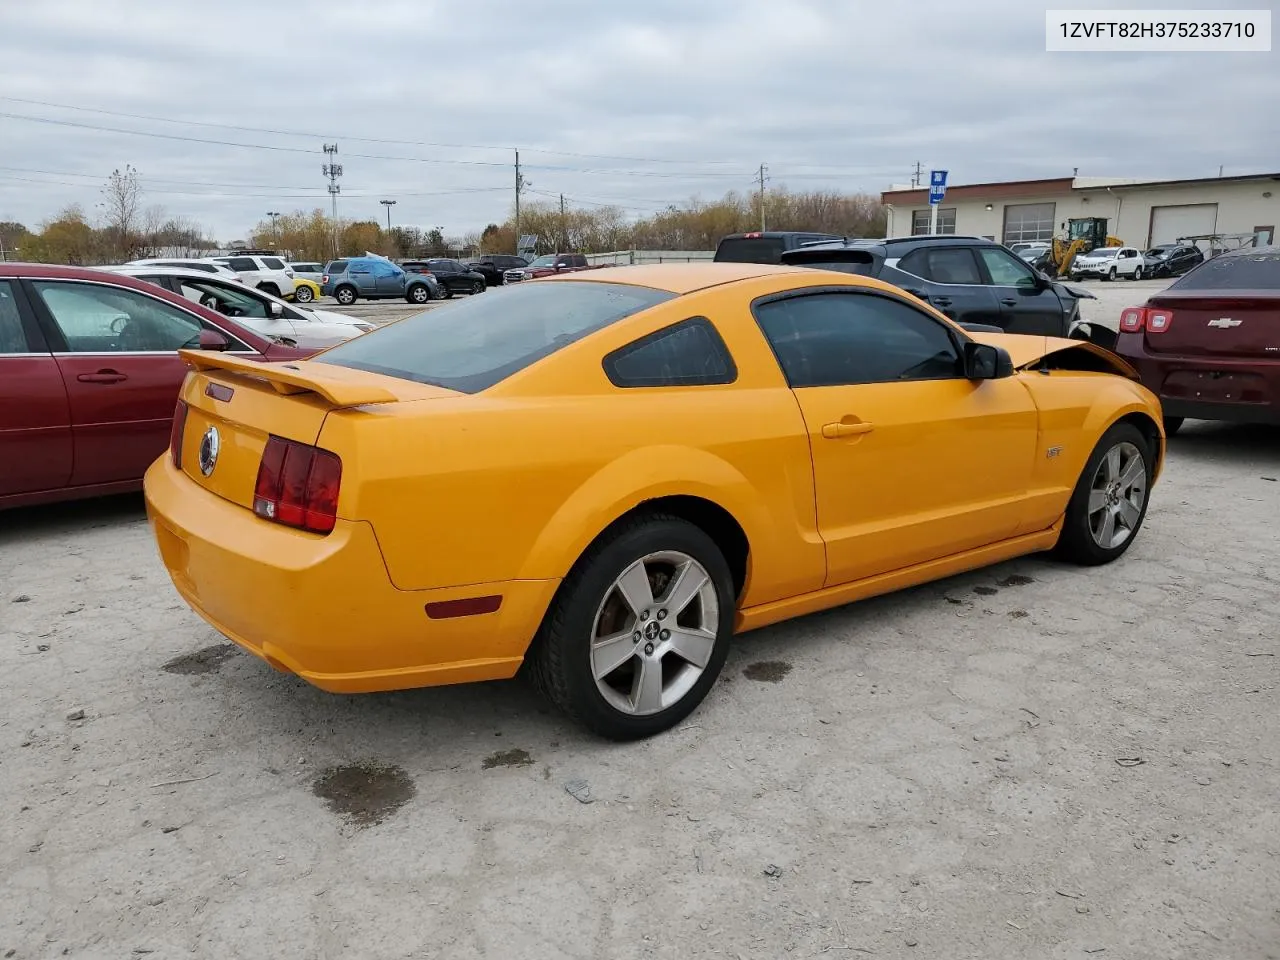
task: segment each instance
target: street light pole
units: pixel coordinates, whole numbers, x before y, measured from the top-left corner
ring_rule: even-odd
[[[277,219],[281,214],[277,211],[267,211],[267,215],[271,220],[273,241],[278,244],[278,240],[279,236],[277,226]]]
[[[393,199],[383,199],[379,201],[386,208],[387,224],[387,230],[390,231],[391,227],[391,207],[396,204],[397,201]]]

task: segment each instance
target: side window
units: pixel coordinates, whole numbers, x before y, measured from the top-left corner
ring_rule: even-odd
[[[262,262],[269,268],[273,270],[282,270],[285,268],[285,264],[280,259],[272,257],[264,257]]]
[[[1011,286],[1033,288],[1037,286],[1035,275],[1023,261],[1000,248],[984,247],[977,251],[989,273],[993,284],[999,286]]]
[[[347,272],[352,275],[371,275],[371,262],[361,260],[359,261],[353,261],[349,262]]]
[[[612,383],[619,387],[691,386],[733,383],[737,376],[736,367],[727,348],[713,324],[705,318],[699,317],[681,322],[649,335],[610,353],[604,360],[604,370]]]
[[[792,388],[952,378],[962,375],[959,353],[946,326],[898,299],[871,294],[821,293],[787,298],[757,305],[753,311]]]
[[[237,272],[254,272],[258,270],[258,266],[252,258],[248,257],[231,258],[226,262],[230,265],[231,269]]]
[[[950,284],[981,284],[982,280],[972,253],[967,247],[950,247],[938,248],[924,247],[911,252],[899,262],[899,269],[934,282]]]
[[[30,352],[30,348],[24,331],[20,313],[16,302],[12,285],[9,280],[0,280],[0,354],[17,354]]]
[[[146,352],[165,352],[198,345],[201,325],[197,318],[161,301],[131,290],[97,284],[35,281],[34,286],[64,338],[69,351],[75,353]]]
[[[333,275],[345,273],[348,265],[347,260],[331,261],[327,266],[325,272]]]

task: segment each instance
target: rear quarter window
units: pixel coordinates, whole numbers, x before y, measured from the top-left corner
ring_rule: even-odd
[[[281,270],[285,268],[285,265],[282,260],[272,257],[263,257],[263,263],[269,268],[275,270]]]
[[[609,354],[604,361],[605,374],[616,387],[654,387],[728,384],[736,380],[736,367],[727,348],[715,327],[706,317],[695,317],[655,332]]]
[[[331,262],[326,266],[324,272],[331,274],[340,274],[345,273],[347,266],[347,261],[343,260]]]
[[[487,294],[415,315],[337,346],[316,357],[316,361],[443,387],[465,393],[478,393],[576,341],[625,318],[675,298],[675,294],[646,287],[593,282],[506,285]]]

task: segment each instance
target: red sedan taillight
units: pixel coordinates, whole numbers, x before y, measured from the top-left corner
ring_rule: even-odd
[[[264,449],[256,481],[253,508],[255,514],[272,521],[318,533],[332,532],[336,521],[336,511],[341,479],[341,461],[337,454],[312,446],[272,435]]]
[[[182,469],[182,447],[188,407],[184,401],[178,400],[176,406],[171,427],[170,446],[171,459],[176,469]]]
[[[1168,330],[1173,317],[1173,312],[1167,309],[1144,307],[1126,308],[1121,314],[1119,328],[1121,333],[1134,333],[1141,332],[1145,329],[1148,333],[1161,333]]]

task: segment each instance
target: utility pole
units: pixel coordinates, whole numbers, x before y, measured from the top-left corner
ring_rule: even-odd
[[[922,174],[922,164],[918,160],[915,165],[915,169],[913,173],[912,182],[912,187],[917,187],[920,185]]]
[[[379,201],[386,208],[387,224],[387,229],[389,233],[391,229],[391,207],[396,204],[397,201],[393,199],[383,199]]]
[[[323,173],[329,180],[328,191],[331,196],[332,213],[333,253],[336,258],[338,253],[337,198],[340,191],[340,187],[337,181],[343,174],[343,166],[332,161],[338,152],[338,144],[324,144],[323,149],[328,159],[322,168]]]
[[[568,251],[568,244],[565,209],[565,201],[563,193],[559,194],[560,210],[560,220],[561,244],[560,249],[563,253]]]
[[[277,219],[280,215],[280,212],[276,211],[267,211],[267,216],[271,219],[272,231],[272,241],[275,246],[279,246],[279,235],[277,227]]]
[[[515,248],[514,253],[519,256],[520,230],[520,198],[522,189],[525,185],[520,169],[519,151],[515,148]]]
[[[766,230],[765,207],[765,186],[767,171],[767,166],[763,163],[761,163],[758,174],[759,190],[760,218],[761,224],[760,229],[762,233]]]

